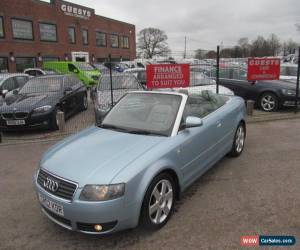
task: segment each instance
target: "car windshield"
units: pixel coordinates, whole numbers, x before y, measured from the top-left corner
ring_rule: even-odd
[[[199,72],[191,72],[190,75],[190,86],[195,86],[208,85],[215,84],[215,81],[211,78],[210,78],[204,74]]]
[[[56,92],[60,91],[61,87],[62,78],[60,77],[51,77],[47,78],[34,78],[28,81],[20,91],[20,94],[39,93],[52,92]]]
[[[135,89],[135,90],[139,89],[139,84],[136,78],[133,76],[129,74],[130,75],[123,74],[119,74],[121,75],[113,75],[112,78],[112,86],[114,90],[123,89]],[[110,75],[107,74],[102,76],[100,82],[98,86],[98,90],[101,91],[106,90],[110,90],[111,88],[110,82],[111,83],[110,79]]]
[[[76,63],[76,65],[80,70],[87,71],[93,71],[94,69],[90,64],[86,63]]]
[[[120,131],[129,133],[151,135],[170,136],[172,132],[182,98],[181,95],[152,93],[127,93],[107,115],[100,126],[101,128],[115,129]]]

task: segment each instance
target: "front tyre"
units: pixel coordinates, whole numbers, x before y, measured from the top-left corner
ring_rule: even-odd
[[[277,111],[279,104],[278,97],[274,94],[270,92],[269,92],[262,94],[262,96],[260,98],[260,106],[263,111],[268,112],[272,112]]]
[[[154,178],[151,183],[147,190],[146,194],[144,198],[142,209],[141,218],[142,223],[145,228],[151,230],[155,230],[159,229],[165,225],[169,219],[172,213],[174,207],[175,197],[175,193],[176,187],[173,179],[170,175],[166,173],[162,173]]]
[[[58,130],[59,128],[59,123],[58,114],[57,114],[59,110],[57,107],[53,110],[49,124],[49,125],[50,130]]]
[[[242,123],[240,123],[236,130],[233,143],[232,148],[229,154],[230,156],[234,157],[238,157],[242,152],[244,148],[246,134],[245,125]]]

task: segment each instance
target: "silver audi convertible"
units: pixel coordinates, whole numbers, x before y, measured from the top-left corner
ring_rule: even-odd
[[[38,169],[34,174],[34,183],[39,203],[43,212],[50,220],[67,229],[92,234],[105,234],[135,227],[139,224],[151,230],[158,229],[165,225],[172,214],[175,202],[183,191],[225,155],[238,156],[243,152],[246,132],[245,119],[245,107],[243,99],[235,96],[218,95],[208,91],[189,94],[185,91],[177,92],[152,92],[138,91],[125,94],[104,118],[102,122],[66,139],[54,146],[44,154]]]

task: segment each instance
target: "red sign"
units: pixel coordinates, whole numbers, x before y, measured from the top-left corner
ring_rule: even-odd
[[[240,240],[240,245],[243,246],[250,246],[252,247],[259,246],[259,236],[242,236]]]
[[[169,88],[188,87],[190,83],[190,68],[189,64],[156,64],[152,65],[147,65],[147,89],[162,88]]]
[[[265,80],[278,80],[280,76],[280,59],[276,58],[249,58],[248,61],[248,81]]]

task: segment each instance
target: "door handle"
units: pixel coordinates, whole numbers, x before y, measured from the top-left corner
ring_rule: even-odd
[[[219,128],[223,125],[222,124],[219,120],[217,123],[217,127]]]

